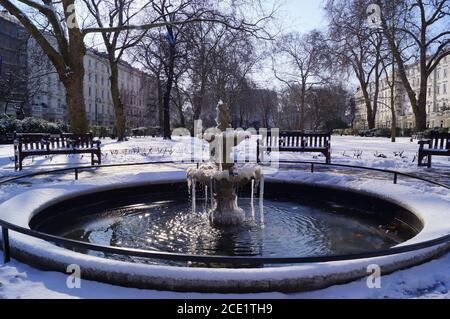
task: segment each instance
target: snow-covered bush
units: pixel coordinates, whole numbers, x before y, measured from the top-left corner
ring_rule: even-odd
[[[30,117],[20,120],[14,118],[6,117],[0,117],[0,136],[4,137],[11,134],[15,132],[20,133],[46,133],[57,134],[65,132],[68,132],[68,126],[62,123],[54,123],[46,121],[42,119],[34,118]]]
[[[436,134],[449,133],[449,129],[447,128],[434,128],[432,129],[428,129],[424,131],[424,136],[425,138],[429,138],[431,135]]]

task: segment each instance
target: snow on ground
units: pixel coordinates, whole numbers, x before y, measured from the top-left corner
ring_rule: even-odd
[[[83,280],[79,289],[69,289],[66,284],[67,276],[61,273],[40,271],[24,264],[14,261],[7,265],[0,266],[0,298],[14,299],[19,298],[37,298],[41,299],[54,298],[88,298],[101,299],[105,298],[136,299],[206,299],[210,298],[233,299],[325,299],[347,298],[352,299],[381,298],[450,298],[450,254],[423,265],[415,267],[388,275],[382,277],[381,289],[367,289],[366,278],[344,285],[335,286],[322,290],[310,292],[289,294],[278,293],[244,294],[208,294],[167,292],[126,288],[106,284]]]
[[[441,258],[419,266],[382,277],[382,289],[368,289],[365,279],[315,292],[291,294],[272,293],[258,294],[232,295],[181,293],[141,290],[126,288],[82,280],[82,289],[68,289],[66,283],[67,277],[62,273],[44,272],[15,261],[7,265],[0,265],[0,298],[398,298],[450,298],[450,253]],[[433,169],[418,168],[416,159],[418,147],[417,141],[412,142],[407,138],[400,138],[397,143],[390,143],[389,139],[380,138],[343,137],[332,136],[332,162],[337,163],[399,170],[433,178],[450,185],[450,157],[433,157]],[[119,143],[109,140],[102,141],[103,161],[106,164],[188,159],[191,147],[188,138],[177,138],[169,142],[161,139],[141,138]],[[68,156],[40,157],[25,160],[23,173],[77,165],[89,165],[89,156],[72,155]],[[0,200],[3,201],[27,189],[30,185],[52,183],[73,179],[73,172],[56,176],[45,176],[16,183],[2,186],[0,190]],[[13,149],[11,145],[2,145],[0,149],[0,179],[21,174],[14,172]],[[82,173],[81,178],[103,174],[139,172],[143,167],[134,168],[106,169],[104,171]],[[323,157],[312,154],[283,153],[281,159],[296,159],[310,161],[323,161]],[[176,167],[172,165],[153,167],[152,170],[170,170]],[[450,201],[448,192],[438,189],[437,195]],[[206,152],[204,144],[197,142],[196,147]],[[409,184],[415,186],[410,180]]]
[[[405,171],[417,171],[417,159],[418,145],[416,140],[411,142],[409,138],[398,138],[397,143],[392,143],[386,138],[374,138],[339,136],[332,136],[332,162],[335,163],[394,169]],[[102,140],[102,159],[104,164],[189,159],[191,150],[190,139],[185,137],[177,137],[170,141],[165,141],[160,138],[133,138],[125,142],[118,142],[108,139]],[[33,170],[63,167],[69,165],[90,164],[90,155],[60,155],[56,156],[30,158],[24,159],[24,173]],[[11,145],[0,145],[0,177],[13,174],[14,160],[13,149]],[[310,153],[283,153],[280,159],[296,159],[310,161],[325,161],[321,155]],[[442,173],[450,175],[449,169],[450,161],[449,157],[433,157],[433,170],[443,169]],[[195,142],[196,151],[203,149],[205,156],[207,151],[207,143]],[[421,167],[420,171],[427,171]]]

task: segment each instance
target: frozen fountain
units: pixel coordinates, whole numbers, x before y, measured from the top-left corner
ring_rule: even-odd
[[[228,227],[241,225],[246,219],[246,215],[243,209],[238,206],[237,189],[251,183],[252,210],[250,218],[254,219],[255,215],[253,201],[253,196],[255,188],[259,183],[260,191],[260,211],[259,213],[261,225],[264,223],[263,204],[264,180],[261,167],[253,164],[237,165],[231,157],[232,148],[237,146],[251,136],[248,132],[236,131],[231,128],[228,107],[220,100],[218,106],[217,127],[213,133],[205,133],[204,139],[210,144],[210,162],[188,170],[187,175],[188,182],[192,197],[193,209],[195,212],[196,194],[196,189],[199,184],[205,188],[205,199],[210,192],[211,208],[209,214],[211,223],[216,227]]]
[[[284,291],[289,292],[323,288],[367,276],[367,267],[375,259],[358,257],[348,260],[350,254],[377,253],[376,262],[390,272],[417,264],[443,252],[444,244],[424,253],[424,249],[392,257],[388,249],[418,238],[427,232],[427,205],[420,207],[416,214],[404,208],[420,204],[419,197],[404,198],[404,189],[389,188],[395,194],[388,198],[384,192],[371,189],[372,184],[358,183],[356,188],[345,185],[349,179],[339,174],[317,173],[310,175],[301,168],[290,166],[281,175],[267,168],[265,182],[262,168],[254,164],[236,164],[232,150],[248,138],[250,134],[231,129],[227,106],[220,102],[218,108],[217,127],[206,132],[202,138],[210,143],[210,157],[207,163],[188,170],[187,174],[191,199],[186,188],[186,174],[178,169],[172,172],[150,172],[143,174],[119,174],[121,182],[102,185],[112,179],[99,177],[99,187],[94,187],[90,179],[76,181],[75,188],[67,188],[67,183],[56,184],[47,189],[40,187],[28,190],[2,204],[3,220],[14,223],[20,221],[22,227],[64,239],[97,245],[106,250],[96,251],[83,244],[72,250],[12,231],[13,254],[25,261],[47,270],[66,272],[67,259],[82,267],[86,279],[139,288],[165,290],[231,293]],[[256,190],[259,186],[259,205],[254,203]],[[312,182],[322,177],[334,183]],[[445,220],[446,206],[442,210],[440,220]],[[24,199],[38,199],[23,205]],[[17,216],[17,207],[21,207],[19,219]],[[272,178],[267,177],[269,172],[273,172]],[[320,260],[303,264],[308,260]],[[149,179],[143,182],[143,176]]]

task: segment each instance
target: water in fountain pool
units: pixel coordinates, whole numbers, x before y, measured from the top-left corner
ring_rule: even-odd
[[[202,199],[198,199],[195,213],[192,212],[192,204],[182,198],[158,201],[153,200],[147,196],[141,196],[133,201],[132,206],[128,203],[105,209],[100,206],[89,206],[89,212],[84,211],[83,215],[71,214],[63,214],[46,220],[39,226],[39,230],[73,239],[104,245],[203,255],[290,257],[331,255],[363,252],[390,247],[404,241],[397,231],[391,231],[399,225],[387,225],[357,208],[339,205],[335,202],[311,199],[298,201],[272,200],[264,200],[265,227],[260,227],[259,221],[252,220],[252,211],[258,210],[258,204],[253,205],[250,198],[239,198],[239,204],[247,213],[248,220],[241,226],[220,229],[212,227],[208,217],[209,204]],[[130,257],[109,256],[109,257],[129,260]]]

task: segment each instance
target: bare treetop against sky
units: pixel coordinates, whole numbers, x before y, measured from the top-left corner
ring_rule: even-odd
[[[324,4],[324,0],[266,0],[265,2],[267,11],[273,6],[277,7],[277,12],[276,16],[277,20],[273,24],[274,28],[273,32],[277,34],[278,33],[297,32],[303,34],[316,29],[322,30],[326,28],[327,22],[323,8]],[[282,85],[274,76],[271,62],[268,60],[260,66],[257,73],[253,74],[253,80],[261,86],[280,88]]]

